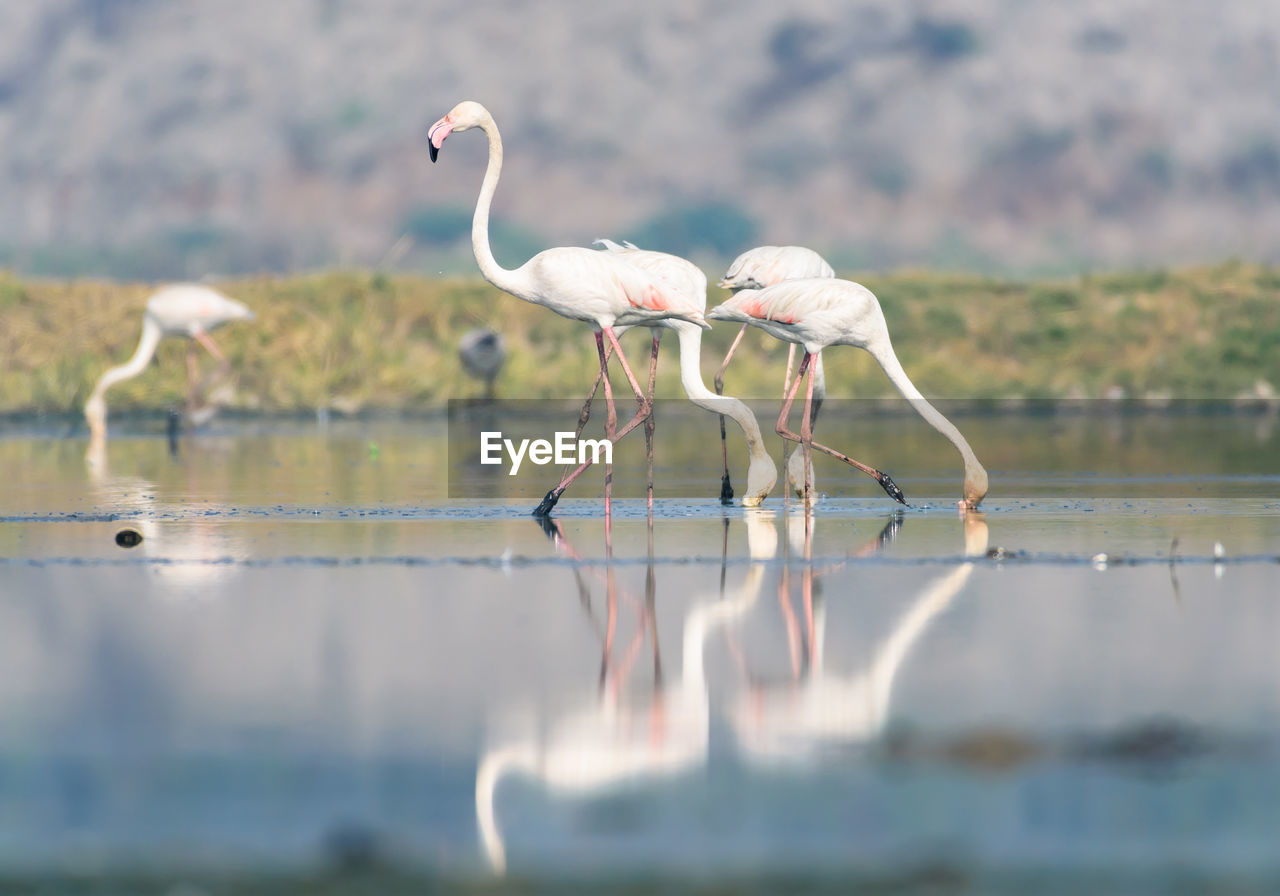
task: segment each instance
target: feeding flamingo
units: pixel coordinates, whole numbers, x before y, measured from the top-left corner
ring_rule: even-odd
[[[473,218],[472,247],[483,277],[498,288],[528,302],[541,305],[565,317],[586,322],[593,326],[608,408],[606,435],[610,440],[621,438],[650,416],[652,408],[619,347],[615,327],[631,327],[676,317],[705,329],[704,310],[664,280],[623,256],[579,247],[561,247],[544,250],[513,271],[503,268],[496,260],[491,249],[488,230],[491,201],[501,172],[504,151],[494,117],[479,103],[464,100],[428,129],[429,152],[433,163],[446,139],[453,133],[479,127],[486,135],[489,147],[489,157]],[[606,339],[616,355],[639,403],[635,415],[620,431],[616,430],[616,412],[607,373]],[[585,467],[580,467],[570,478],[548,494],[533,514],[546,515],[564,490]],[[611,474],[606,470],[605,513],[609,518]]]
[[[230,362],[209,335],[209,331],[233,321],[254,320],[254,314],[246,306],[208,287],[194,284],[177,284],[162,288],[149,299],[144,312],[141,338],[132,358],[124,364],[110,369],[100,377],[84,407],[84,412],[93,442],[100,442],[106,435],[106,413],[105,394],[113,385],[141,374],[153,356],[162,338],[166,336],[183,336],[198,342],[218,360],[220,375],[229,370]],[[199,387],[193,341],[188,348],[188,411],[196,411]]]
[[[760,289],[790,280],[816,278],[834,278],[835,274],[830,264],[817,252],[801,246],[760,246],[747,251],[737,256],[718,285],[735,293],[743,289]],[[811,467],[806,478],[799,465],[803,457],[797,448],[786,463],[788,481],[802,495],[807,481],[812,492],[813,473]],[[724,373],[750,324],[744,323],[729,349],[714,379],[717,394],[722,393]],[[825,396],[825,377],[820,358],[814,365],[815,386],[812,413],[814,422]],[[795,343],[789,345],[783,387],[783,398],[790,382],[795,360]],[[721,423],[722,450],[725,455],[725,480],[727,484],[727,450],[724,445],[725,435],[723,417]],[[732,498],[731,489],[727,497]]]
[[[709,319],[741,321],[759,327],[779,339],[801,345],[805,351],[794,381],[789,388],[776,429],[786,439],[799,442],[805,450],[805,470],[809,467],[813,447],[842,460],[874,477],[892,498],[906,503],[901,491],[889,476],[813,441],[810,412],[815,388],[810,363],[829,345],[854,345],[870,352],[894,385],[919,414],[956,446],[962,457],[965,469],[960,507],[975,509],[988,491],[988,475],[966,440],[956,427],[929,403],[910,380],[894,353],[881,307],[873,293],[860,284],[840,279],[810,279],[785,282],[761,290],[744,289],[706,315]],[[805,408],[799,435],[787,429],[787,419],[802,377],[807,381]],[[811,493],[806,481],[805,501],[808,505]]]

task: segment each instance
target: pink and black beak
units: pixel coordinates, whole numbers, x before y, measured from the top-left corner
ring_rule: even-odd
[[[448,116],[445,116],[430,127],[428,131],[429,154],[432,162],[436,162],[440,148],[453,129],[453,125]]]

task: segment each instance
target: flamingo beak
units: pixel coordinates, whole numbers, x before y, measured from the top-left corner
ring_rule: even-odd
[[[428,131],[429,153],[432,163],[436,162],[440,148],[453,129],[453,125],[446,116],[431,126]]]

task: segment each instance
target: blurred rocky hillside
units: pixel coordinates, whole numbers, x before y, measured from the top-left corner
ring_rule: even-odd
[[[494,207],[499,260],[513,265],[536,248],[608,236],[695,255],[713,272],[738,250],[761,242],[797,242],[821,249],[843,269],[923,265],[991,271],[1050,272],[1090,267],[1188,263],[1228,256],[1280,260],[1280,18],[1273,3],[1250,0],[1124,0],[829,3],[825,0],[660,0],[626,5],[550,0],[481,3],[450,0],[16,0],[0,4],[0,263],[28,273],[167,277],[345,265],[467,270],[466,229],[486,156],[477,134],[453,137],[435,167],[426,158],[425,128],[463,98],[484,101],[503,128],[507,164]]]

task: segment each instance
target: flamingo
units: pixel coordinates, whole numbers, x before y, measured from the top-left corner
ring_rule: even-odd
[[[459,358],[465,371],[474,378],[482,380],[485,385],[485,399],[492,400],[495,396],[495,380],[506,358],[506,347],[501,335],[491,329],[482,327],[474,329],[464,334],[459,344]]]
[[[745,288],[758,289],[795,279],[834,278],[835,274],[831,265],[817,252],[801,246],[760,246],[747,251],[737,256],[717,285],[734,293]],[[802,459],[800,452],[794,450],[787,464],[787,476],[798,494],[803,494],[803,482],[807,481],[812,490],[813,472],[809,469],[806,481],[803,470],[793,469]],[[723,393],[723,375],[750,324],[744,323],[729,349],[714,379],[716,394]],[[820,359],[814,366],[815,387],[812,413],[814,422],[825,396],[825,377]],[[783,386],[783,398],[790,381],[795,361],[795,343],[789,346]],[[722,449],[726,464],[725,483],[728,479],[723,416],[721,422]]]
[[[881,307],[873,293],[860,284],[845,280],[822,278],[790,281],[762,289],[744,289],[706,315],[710,319],[739,321],[759,327],[779,339],[802,346],[804,353],[794,381],[790,386],[776,427],[778,433],[804,447],[804,470],[809,468],[812,449],[816,448],[842,460],[876,479],[890,496],[905,504],[903,493],[888,475],[813,441],[811,413],[814,390],[811,362],[828,346],[844,344],[865,348],[877,361],[895,387],[929,424],[945,436],[960,452],[965,468],[960,508],[975,509],[988,491],[988,475],[960,431],[922,396],[910,380],[894,353]],[[802,377],[807,381],[805,408],[799,435],[787,429],[787,419]],[[809,505],[811,489],[805,481],[805,504]]]
[[[124,364],[107,370],[99,379],[84,407],[84,412],[93,443],[106,439],[106,414],[105,394],[113,385],[139,375],[153,356],[162,338],[166,336],[180,336],[192,339],[188,352],[189,411],[195,410],[198,388],[194,343],[198,342],[218,361],[220,374],[229,369],[230,363],[225,355],[209,335],[209,331],[233,321],[251,321],[256,316],[246,306],[208,287],[195,284],[178,284],[163,287],[151,296],[144,311],[141,337],[133,357]]]
[[[586,322],[593,327],[608,407],[606,434],[611,441],[621,438],[652,415],[652,405],[634,376],[618,344],[616,327],[629,327],[674,318],[708,330],[703,308],[661,278],[623,256],[580,247],[561,247],[544,250],[513,271],[500,266],[493,255],[488,234],[490,206],[501,171],[504,150],[496,123],[486,107],[474,101],[461,102],[428,129],[429,154],[434,163],[446,139],[453,133],[478,128],[488,137],[489,157],[473,217],[472,234],[473,251],[482,275],[493,285],[517,298],[546,307],[565,317]],[[616,430],[616,412],[607,373],[606,340],[615,353],[639,404],[635,415],[620,431]],[[562,492],[586,466],[582,466],[543,499],[533,515],[546,516]],[[611,473],[606,470],[605,515],[610,518]]]

